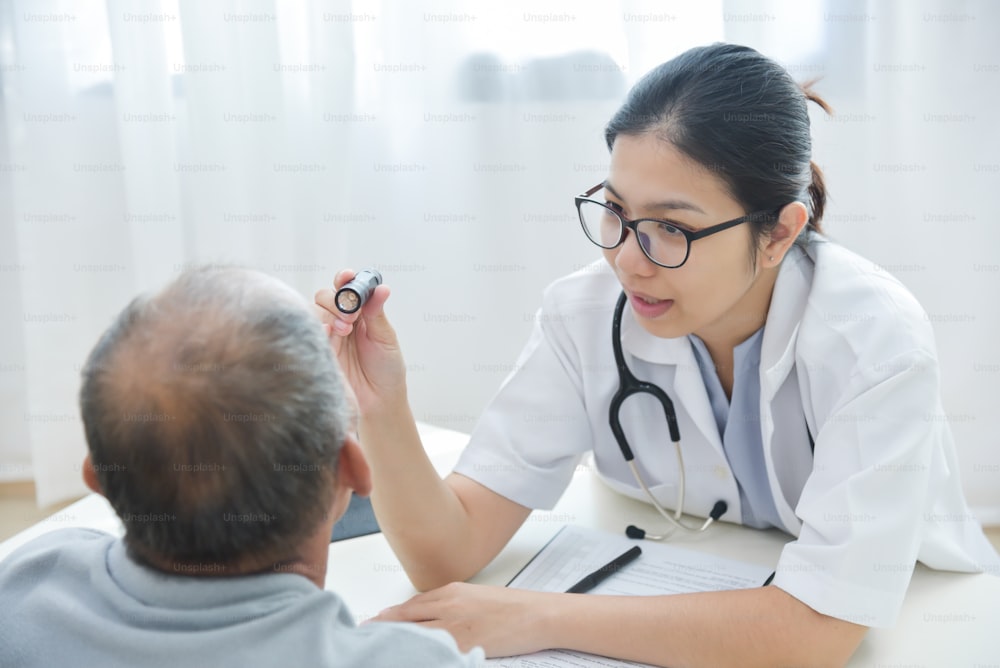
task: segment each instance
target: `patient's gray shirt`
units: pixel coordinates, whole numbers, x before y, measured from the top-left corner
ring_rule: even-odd
[[[300,574],[274,573],[224,578],[167,574],[141,565],[129,556],[122,540],[91,529],[64,529],[41,536],[18,549],[0,564],[0,666],[37,667],[69,666],[78,667],[237,667],[262,666],[287,668],[345,666],[382,667],[461,667],[482,665],[482,649],[460,655],[453,638],[444,631],[397,623],[370,623],[359,627],[337,594],[321,590]]]

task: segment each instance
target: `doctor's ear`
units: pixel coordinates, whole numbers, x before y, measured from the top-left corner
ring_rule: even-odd
[[[778,219],[768,234],[762,237],[759,253],[759,265],[765,268],[772,268],[778,266],[787,252],[808,222],[809,215],[807,207],[801,202],[792,202],[782,208],[779,214]]]

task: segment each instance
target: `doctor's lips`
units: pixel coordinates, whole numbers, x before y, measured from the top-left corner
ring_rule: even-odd
[[[647,318],[654,318],[662,315],[668,311],[674,304],[674,300],[671,299],[661,300],[636,292],[626,289],[629,299],[630,306],[637,315]]]

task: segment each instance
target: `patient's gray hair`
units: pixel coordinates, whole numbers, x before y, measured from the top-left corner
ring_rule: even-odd
[[[103,491],[125,525],[127,543],[137,555],[183,562],[232,563],[253,554],[255,558],[287,558],[324,518],[332,500],[335,464],[350,425],[350,407],[342,377],[321,325],[300,296],[267,275],[239,268],[211,266],[186,271],[156,296],[135,298],[119,315],[99,341],[84,367],[80,405],[91,458]]]

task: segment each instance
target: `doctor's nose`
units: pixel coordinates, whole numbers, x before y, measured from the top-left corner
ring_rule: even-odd
[[[621,245],[615,249],[616,254],[614,260],[616,266],[623,272],[631,275],[652,276],[659,267],[649,259],[641,248],[635,232],[631,229],[626,231],[626,237]]]

